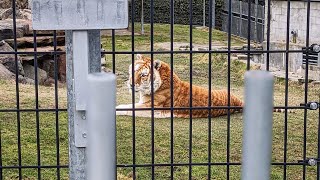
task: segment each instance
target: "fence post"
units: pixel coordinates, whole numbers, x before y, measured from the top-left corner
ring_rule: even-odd
[[[268,180],[270,175],[270,169],[272,146],[272,125],[273,103],[273,89],[274,79],[272,74],[266,71],[248,71],[245,75],[245,97],[244,118],[243,141],[243,145],[242,150],[243,154],[242,158],[242,179],[245,180]]]
[[[101,72],[102,73],[97,73],[89,74],[88,79],[88,97],[87,101],[88,135],[88,139],[87,154],[88,164],[87,168],[88,180],[95,180],[116,179],[116,123],[115,119],[116,91],[116,77],[114,74]]]
[[[80,180],[87,179],[87,175],[85,170],[86,166],[86,147],[76,147],[75,142],[75,132],[74,125],[75,119],[81,119],[85,116],[84,112],[76,111],[75,106],[76,105],[73,78],[74,80],[73,54],[72,35],[72,31],[67,30],[65,35],[66,41],[66,61],[67,71],[66,69],[67,77],[67,82],[68,104],[68,112],[69,134],[69,175],[70,179],[75,180]],[[100,30],[88,30],[89,48],[89,59],[88,66],[90,73],[96,72],[100,72],[101,68],[101,55],[100,50],[101,52],[100,37]]]

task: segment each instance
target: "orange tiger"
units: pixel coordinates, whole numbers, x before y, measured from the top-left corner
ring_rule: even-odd
[[[153,84],[154,108],[171,108],[171,70],[168,64],[159,60],[154,60],[153,71]],[[137,59],[134,64],[134,86],[135,92],[139,93],[140,97],[139,102],[135,104],[135,108],[151,108],[151,94],[152,96],[151,87],[151,58],[138,54]],[[190,109],[181,109],[181,107],[187,108],[190,107],[190,83],[187,82],[180,79],[177,74],[173,73],[173,107],[178,109],[173,110],[173,117],[184,118],[190,118]],[[208,89],[196,85],[192,85],[192,107],[208,107],[209,95]],[[224,90],[212,90],[211,95],[211,107],[220,106],[228,106],[228,91]],[[192,117],[197,118],[204,118],[209,116],[209,109],[192,109]],[[166,118],[171,117],[170,110],[154,110],[154,118]],[[243,107],[243,102],[237,97],[234,94],[230,93],[230,106],[236,106]],[[211,109],[211,117],[216,117],[224,115],[227,115],[228,111],[227,109]],[[151,110],[143,110],[141,111],[135,111],[135,117],[151,117]],[[132,80],[133,76],[132,69],[132,64],[129,67],[129,79],[127,82],[128,87],[132,90]],[[132,104],[123,104],[116,107],[118,109],[128,109],[132,108]],[[132,111],[117,111],[116,115],[125,115],[132,116]],[[230,109],[230,113],[242,112],[242,109]],[[283,110],[274,109],[275,112],[282,112]]]

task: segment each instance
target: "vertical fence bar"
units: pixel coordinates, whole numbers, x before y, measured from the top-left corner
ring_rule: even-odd
[[[116,179],[116,125],[115,116],[116,94],[116,76],[112,73],[94,73],[88,75],[88,97],[87,101],[88,137],[87,158],[88,158],[87,170],[88,180],[93,180]]]
[[[131,92],[132,96],[131,95],[132,101],[132,154],[133,172],[133,180],[137,179],[136,178],[136,165],[135,167],[136,161],[136,127],[135,108],[135,78],[132,78],[132,88]],[[134,28],[135,10],[135,0],[131,0],[131,42],[131,60],[132,68],[131,66],[132,77],[135,77],[134,65],[134,61],[135,55],[134,57],[135,45],[135,32]]]
[[[17,139],[18,157],[18,161],[19,169],[18,167],[19,175],[19,180],[23,179],[22,178],[22,171],[21,167],[22,163],[21,146],[21,117],[20,106],[19,87],[19,78],[18,80],[19,72],[18,60],[17,47],[17,34],[16,15],[16,0],[12,0],[13,20],[13,31],[14,47],[13,47],[15,54],[14,61],[15,59],[15,76],[16,94],[16,100],[17,118]]]
[[[318,148],[317,155],[319,159],[320,157],[320,132],[319,134],[320,130],[320,107],[318,110],[318,137],[317,148]],[[317,179],[320,179],[320,163],[317,163]],[[320,96],[319,98],[319,103],[320,101]]]
[[[60,146],[59,135],[60,137],[59,130],[59,107],[58,84],[58,67],[57,56],[58,55],[54,54],[54,80],[55,98],[55,114],[56,132],[56,154],[57,172],[57,180],[60,180]],[[57,52],[57,34],[55,30],[53,33],[53,40],[54,38],[53,44],[54,48],[54,52]]]
[[[170,179],[173,180],[174,172],[174,165],[173,167],[174,159],[174,131],[173,112],[174,101],[173,82],[173,72],[174,68],[173,59],[173,52],[174,48],[173,44],[174,38],[174,0],[170,0],[170,69],[171,67],[170,76],[170,119],[170,164],[171,162],[170,171]]]
[[[190,54],[189,52],[190,73],[189,71],[190,79],[190,89],[189,104],[190,108],[189,113],[189,180],[193,179],[192,178],[192,139],[192,66],[192,49],[193,51],[192,43],[193,35],[192,31],[193,23],[193,0],[189,0],[189,38]]]
[[[115,61],[116,57],[115,53],[116,49],[115,36],[115,31],[116,30],[112,29],[112,72],[115,73],[116,71],[116,66]],[[105,53],[104,56],[106,56]]]
[[[37,110],[36,113],[36,134],[37,152],[37,157],[38,175],[38,179],[41,179],[41,159],[40,136],[40,127],[39,110],[38,112],[39,106],[39,91],[38,72],[38,68],[37,49],[37,39],[36,32],[34,29],[33,34],[34,53],[34,69],[35,75],[34,80],[35,84],[35,109]]]
[[[289,78],[288,80],[289,72],[289,53],[288,51],[290,47],[290,38],[289,40],[290,34],[290,0],[288,0],[287,5],[287,17],[286,36],[286,40],[285,67],[285,107],[289,106],[288,105],[288,84]],[[283,169],[283,178],[284,180],[287,179],[287,164],[286,166],[287,158],[287,153],[288,127],[288,115],[287,108],[285,109],[284,126],[284,145],[283,160],[284,164]]]
[[[250,62],[251,56],[250,58],[251,51],[250,53],[251,47],[251,0],[248,0],[248,14],[247,18],[248,22],[248,27],[247,42],[247,51],[248,49],[247,58],[247,70],[250,70]]]
[[[4,179],[3,178],[3,170],[2,165],[3,167],[2,158],[2,129],[3,125],[2,127],[2,121],[0,121],[0,180]]]
[[[271,5],[271,0],[268,0],[267,4],[268,8],[267,13],[267,46],[266,44],[267,48],[266,64],[266,70],[269,71],[270,57],[270,51],[269,53],[270,49],[270,29],[271,13],[270,7]]]
[[[152,179],[156,178],[155,177],[155,165],[154,167],[155,159],[155,144],[154,129],[155,131],[154,118],[154,81],[151,81],[151,93],[152,91],[151,98],[151,158],[152,168],[151,166],[152,174]],[[154,48],[154,0],[151,0],[150,5],[151,12],[150,13],[150,43],[151,61],[151,79],[155,78],[154,77],[154,52],[153,54]]]
[[[206,14],[205,10],[206,4],[206,0],[203,0],[203,27],[207,26],[206,25],[205,22],[206,24],[206,18],[205,20]]]
[[[272,124],[273,102],[273,89],[274,79],[272,75],[268,72],[264,71],[250,71],[245,73],[245,95],[244,118],[243,141],[243,145],[242,150],[243,154],[242,158],[242,180],[249,180],[253,179],[260,180],[269,180],[270,172],[272,145]]]
[[[211,13],[209,13],[211,16],[210,20],[211,18],[212,20],[211,26],[214,28],[215,28],[215,23],[216,15],[215,17],[216,7],[215,9],[216,1],[214,0],[212,0],[212,4],[211,2],[212,5],[209,5],[211,9]]]
[[[304,103],[307,104],[308,100],[308,82],[309,64],[309,51],[306,51],[306,55],[305,74],[305,83],[304,89],[305,87],[304,98]],[[308,48],[310,44],[310,22],[310,12],[311,0],[307,0],[307,12],[306,31],[306,47]],[[304,161],[306,159],[307,149],[307,109],[304,109],[304,130],[303,128],[304,135],[303,140],[304,138],[303,153],[303,157]],[[306,179],[306,166],[307,165],[303,164],[303,179]]]
[[[227,153],[226,151],[227,159],[227,180],[231,179],[230,178],[230,164],[229,166],[230,158],[230,94],[231,82],[230,84],[231,78],[231,37],[232,30],[231,32],[232,24],[232,1],[230,0],[228,2],[228,45],[227,64],[228,62],[227,71],[227,89],[228,93],[227,104],[228,107],[227,112]]]
[[[208,47],[209,53],[208,52],[209,60],[209,64],[208,73],[209,77],[208,82],[209,87],[208,90],[209,95],[208,98],[208,107],[211,107],[212,105],[212,93],[211,95],[212,87],[212,52],[211,54],[212,46],[212,25],[213,20],[212,16],[211,18],[209,17],[209,49]],[[212,135],[211,131],[212,129],[211,125],[212,121],[211,112],[211,108],[209,108],[208,111],[208,179],[211,179],[211,152],[212,148],[211,146],[212,140],[211,142]],[[209,16],[213,13],[212,12],[213,0],[209,0]]]

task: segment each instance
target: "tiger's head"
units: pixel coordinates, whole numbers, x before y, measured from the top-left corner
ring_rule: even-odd
[[[157,60],[153,60],[153,78],[152,80],[151,74],[151,59],[140,54],[137,54],[137,59],[134,64],[134,68],[133,66],[134,74],[132,71],[132,65],[130,65],[128,70],[129,74],[129,79],[127,83],[129,89],[132,89],[133,87],[132,83],[134,82],[134,88],[135,92],[139,92],[144,95],[151,95],[152,90],[151,85],[152,87],[152,82],[153,80],[153,92],[155,92],[161,87],[162,83],[161,76],[159,70],[161,67],[161,61]]]

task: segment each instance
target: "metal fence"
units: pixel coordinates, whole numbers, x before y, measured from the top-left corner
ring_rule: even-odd
[[[213,20],[209,18],[207,50],[194,50],[194,31],[192,17],[193,5],[192,0],[189,1],[189,25],[186,32],[182,32],[187,36],[189,50],[175,50],[174,21],[174,0],[170,0],[170,15],[169,34],[170,45],[169,50],[154,49],[156,34],[154,30],[154,4],[151,0],[150,26],[147,52],[138,47],[136,31],[137,24],[134,20],[134,4],[131,8],[130,37],[131,39],[130,50],[115,49],[121,42],[117,42],[116,30],[111,30],[110,48],[103,52],[109,59],[109,67],[113,73],[118,74],[117,67],[125,61],[119,56],[130,57],[130,63],[134,65],[136,53],[150,56],[152,62],[156,60],[155,56],[162,55],[169,55],[170,69],[175,70],[174,66],[176,55],[185,55],[189,56],[188,65],[182,72],[189,68],[188,82],[194,85],[195,77],[194,71],[195,55],[208,55],[206,61],[208,65],[207,69],[200,69],[207,73],[208,93],[215,89],[211,86],[218,77],[214,77],[212,70],[213,62],[217,61],[213,55],[226,54],[226,64],[219,64],[226,67],[226,76],[227,102],[226,106],[212,107],[211,92],[208,98],[208,106],[194,108],[191,95],[194,88],[190,88],[189,107],[174,107],[174,89],[170,88],[170,107],[154,107],[154,94],[151,95],[152,107],[148,108],[135,108],[136,94],[133,86],[131,97],[133,108],[117,110],[118,111],[131,111],[133,115],[127,123],[130,128],[130,142],[118,141],[122,127],[118,127],[117,146],[126,143],[129,148],[118,149],[118,156],[129,154],[124,164],[118,159],[117,170],[132,179],[143,179],[143,172],[139,171],[144,168],[147,172],[146,179],[235,179],[239,178],[239,170],[234,168],[241,167],[241,160],[233,161],[236,152],[231,150],[240,148],[232,147],[232,131],[233,119],[231,111],[243,107],[231,106],[230,97],[232,86],[232,54],[246,54],[246,70],[251,70],[250,54],[260,52],[266,56],[265,70],[269,71],[270,53],[286,53],[285,77],[282,85],[284,100],[277,108],[284,109],[284,115],[276,115],[280,120],[276,121],[282,129],[275,139],[282,138],[280,147],[272,151],[280,156],[272,160],[271,179],[286,179],[290,177],[296,179],[290,173],[298,171],[299,179],[320,179],[320,167],[318,161],[320,157],[320,112],[317,107],[317,91],[313,89],[311,97],[309,90],[309,83],[304,83],[299,91],[301,104],[290,105],[288,61],[290,53],[304,53],[306,70],[303,82],[308,82],[309,65],[308,56],[311,45],[309,39],[310,15],[310,8],[311,0],[307,1],[307,18],[303,26],[307,27],[305,47],[309,47],[307,51],[290,49],[290,8],[287,9],[287,18],[286,45],[285,50],[270,50],[270,8],[266,12],[268,17],[266,25],[266,49],[260,50],[251,50],[252,38],[261,41],[261,37],[250,36],[252,27],[252,18],[247,19],[248,23],[241,23],[244,28],[248,30],[246,36],[242,32],[241,36],[247,37],[247,49],[243,50],[232,49],[233,18],[232,13],[228,13],[225,23],[227,35],[227,49],[213,49],[213,31],[212,26]],[[70,31],[66,31],[66,50],[58,51],[58,32],[54,31],[50,35],[53,39],[52,45],[53,49],[49,51],[39,51],[37,47],[38,32],[33,30],[33,50],[26,52],[18,50],[17,36],[16,0],[12,0],[13,16],[12,20],[13,30],[13,52],[0,51],[0,56],[9,55],[14,55],[15,68],[15,93],[11,93],[10,96],[15,96],[15,107],[10,107],[10,103],[5,101],[0,102],[0,179],[59,179],[76,178],[83,179],[87,176],[84,170],[85,164],[85,148],[76,147],[74,143],[74,126],[69,124],[69,131],[62,133],[61,129],[67,129],[66,117],[61,115],[66,115],[67,105],[60,107],[59,84],[59,62],[61,56],[71,51],[72,41]],[[195,161],[196,154],[194,144],[198,143],[195,135],[197,119],[192,117],[192,111],[199,110],[206,110],[210,112],[217,109],[222,109],[227,111],[225,118],[225,137],[219,139],[225,147],[222,158],[215,159],[216,154],[214,146],[219,146],[213,136],[220,133],[213,131],[213,123],[222,123],[220,118],[218,122],[209,114],[205,120],[207,134],[206,139],[202,139],[207,153],[201,161]],[[38,59],[39,55],[49,55],[53,57],[54,79],[53,84],[54,94],[49,94],[53,99],[48,109],[40,106],[40,101],[38,69]],[[34,84],[34,96],[29,105],[21,104],[21,94],[28,90],[21,92],[22,84],[21,75],[19,78],[19,58],[23,55],[33,55],[33,65],[35,73]],[[186,127],[188,135],[183,148],[187,150],[186,154],[175,154],[175,132],[181,130],[176,127],[175,121],[183,121],[174,116],[174,110],[185,110],[189,112],[190,118],[183,120],[188,122]],[[157,141],[162,137],[156,136],[157,128],[167,128],[168,162],[156,162],[158,152]],[[144,122],[150,122],[150,130],[140,129],[139,124],[140,118],[135,118],[135,113],[141,111],[151,111],[151,118]],[[293,159],[289,156],[296,157],[288,147],[288,138],[296,133],[301,135],[292,140],[299,141],[301,146],[297,151],[301,152],[298,159]],[[169,122],[166,127],[157,126],[158,121],[154,114],[156,110],[170,110],[170,117],[165,120]],[[72,66],[72,57],[67,54],[67,66],[68,96],[72,91],[73,87],[70,67]],[[145,138],[136,130],[150,132],[150,138],[147,144],[137,144],[138,138]],[[137,156],[139,146],[144,146],[151,145],[143,152],[143,156],[150,156],[149,163],[145,162],[141,163],[141,153]],[[74,114],[72,98],[68,97],[69,119],[79,116]],[[95,45],[95,51],[99,51],[97,47],[99,32],[93,30],[91,38]],[[90,72],[100,71],[100,62],[90,62]],[[26,140],[25,130],[34,128],[33,138]],[[298,115],[290,116],[288,110],[298,110]],[[41,115],[53,112],[53,117],[48,119]],[[9,126],[7,120],[15,119],[14,126]],[[209,0],[209,14],[212,14],[212,0]],[[317,148],[308,151],[309,144],[317,144],[312,146]],[[26,116],[32,116],[31,121],[24,122]],[[225,12],[232,12],[232,6],[228,6]],[[217,169],[223,171],[222,176],[216,177],[216,173],[220,174]],[[14,139],[13,146],[8,147],[8,142]],[[199,168],[205,168],[202,172],[193,173]],[[66,141],[69,137],[70,145],[60,143]],[[54,149],[53,153],[46,154],[48,149]],[[40,125],[50,120],[55,123]],[[300,128],[289,129],[289,124]],[[151,64],[151,76],[153,76],[153,62]],[[51,142],[50,146],[45,144],[46,139]],[[308,134],[309,128],[313,128],[312,134]],[[249,13],[252,2],[248,1]],[[288,8],[292,2],[287,0]],[[290,122],[295,119],[300,119],[294,123]],[[65,148],[70,151],[70,158]],[[265,2],[270,6],[271,0]],[[174,83],[171,77],[171,88]],[[52,126],[49,130],[45,131],[48,126]],[[230,0],[227,4],[232,5],[232,1]],[[50,135],[55,138],[47,139]],[[169,76],[173,77],[173,70]],[[3,92],[10,92],[4,88]],[[28,146],[29,142],[35,146]],[[28,158],[29,151],[32,158]],[[153,89],[153,80],[150,85]],[[45,157],[50,156],[50,161]],[[180,171],[185,171],[182,176]],[[180,160],[178,156],[184,156]],[[92,57],[96,60],[101,58]],[[162,176],[161,172],[167,174]]]
[[[245,1],[232,0],[231,11],[231,18],[232,26],[231,33],[238,36],[242,37],[247,38],[248,34],[250,34],[252,40],[259,42],[263,42],[264,38],[264,30],[265,24],[264,20],[265,16],[265,10],[264,1],[259,1],[257,0],[253,2]],[[224,1],[224,5],[225,9],[222,12],[222,17],[223,21],[222,30],[227,32],[228,30],[228,10],[229,4],[228,6],[229,1]],[[250,21],[250,27],[247,26]],[[250,16],[250,20],[248,20]]]

